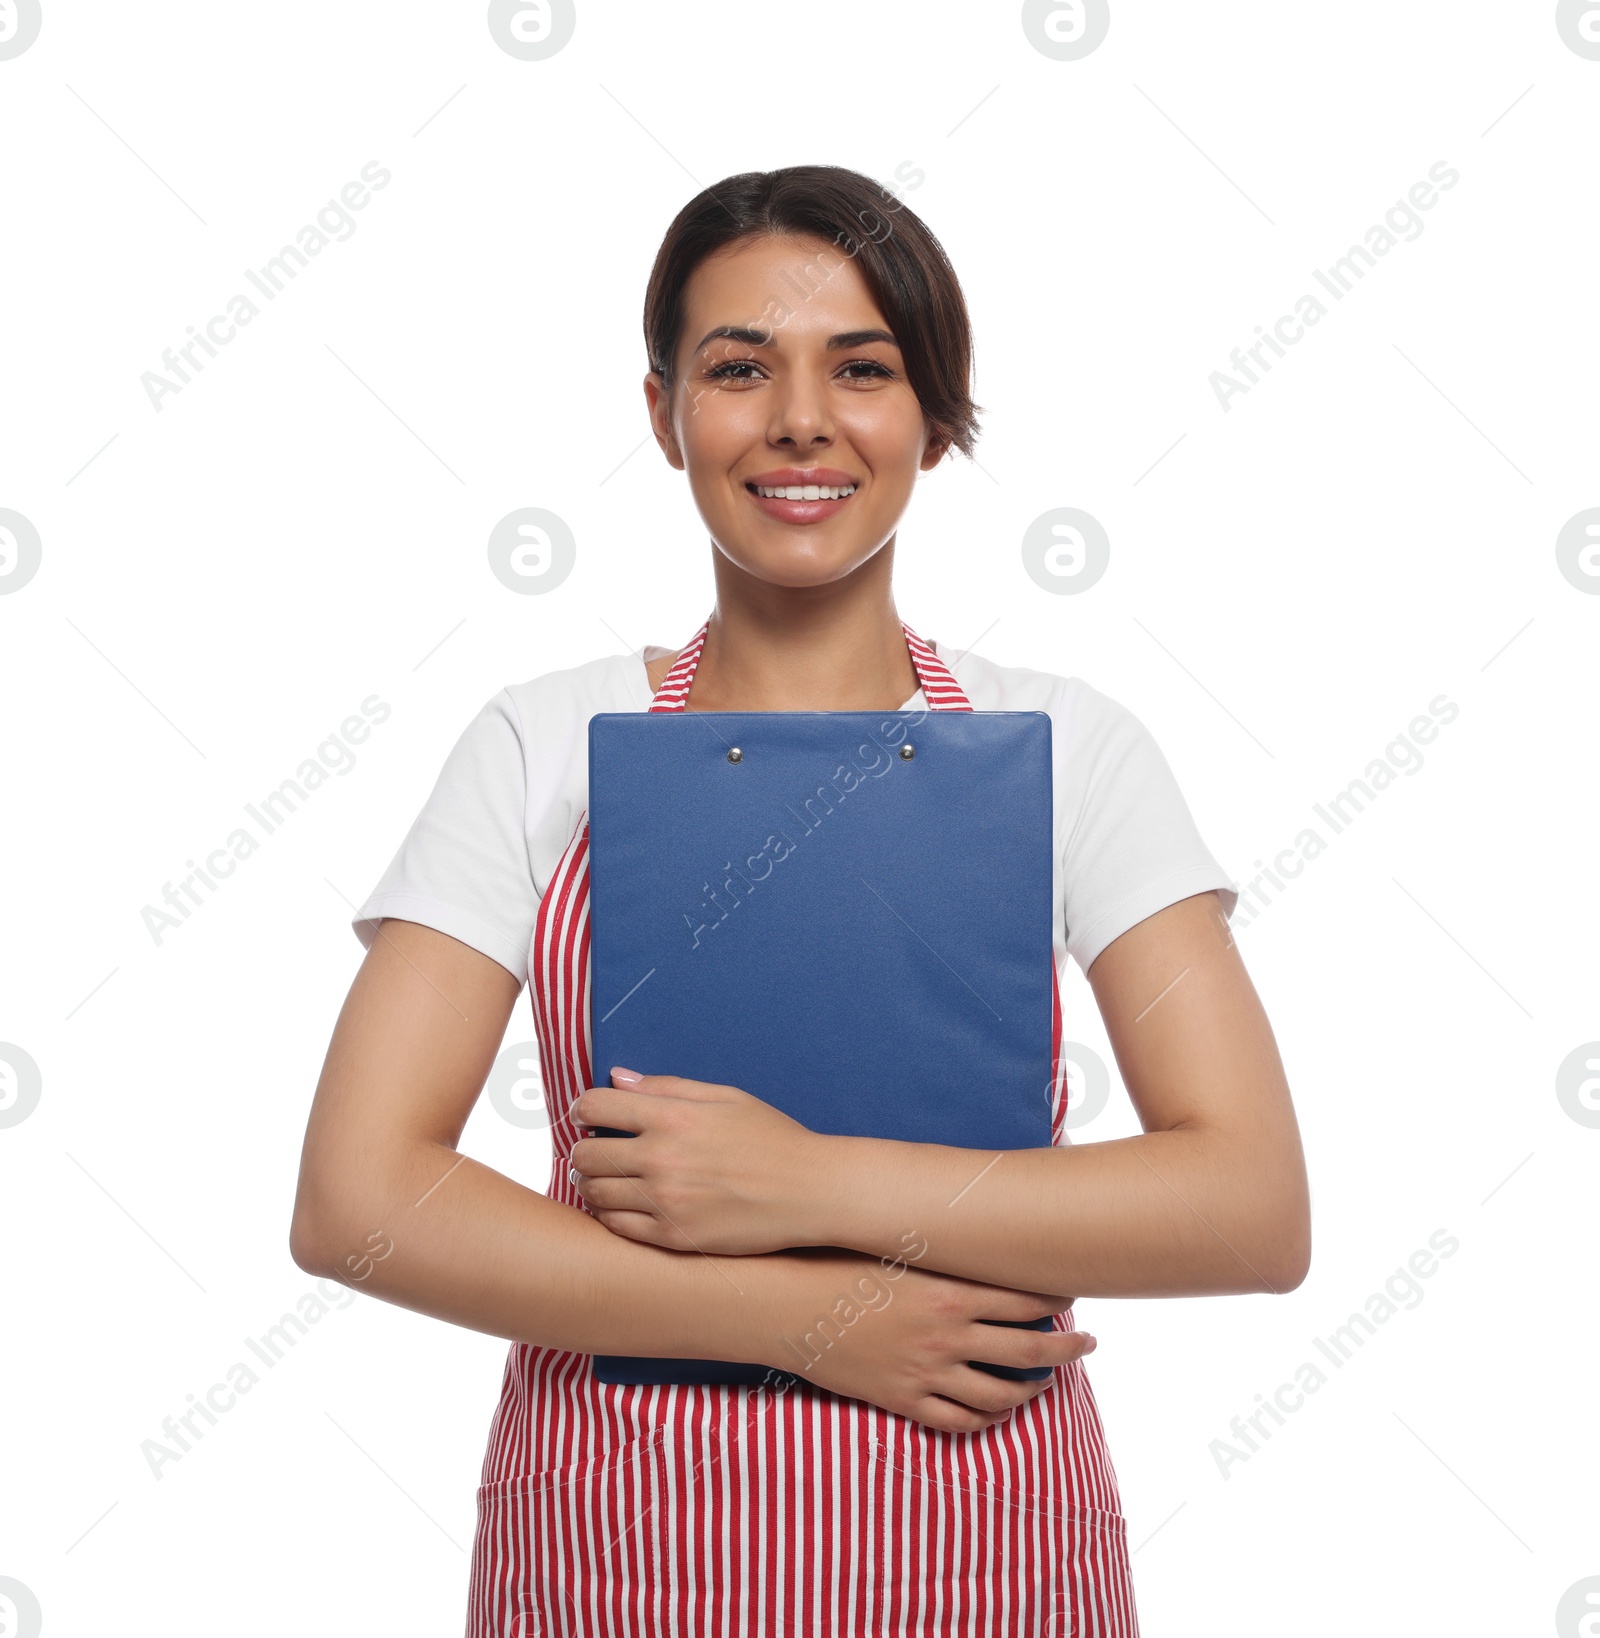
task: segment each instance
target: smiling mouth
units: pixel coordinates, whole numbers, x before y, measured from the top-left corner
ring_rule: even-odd
[[[760,486],[747,482],[746,490],[759,498],[793,502],[805,501],[809,502],[846,499],[856,491],[856,485],[791,484],[784,486]]]

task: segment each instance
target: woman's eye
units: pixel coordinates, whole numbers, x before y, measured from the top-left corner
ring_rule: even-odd
[[[731,360],[706,370],[706,376],[710,379],[745,381],[759,378],[758,367],[753,360]],[[840,374],[854,380],[892,377],[892,371],[877,361],[869,359],[861,359],[852,361],[841,367]],[[865,370],[865,375],[850,373]]]

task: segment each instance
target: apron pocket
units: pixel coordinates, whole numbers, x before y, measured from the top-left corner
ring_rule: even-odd
[[[667,1444],[668,1430],[659,1428],[620,1444],[561,1467],[526,1474],[480,1486],[477,1495],[480,1503],[497,1503],[520,1498],[532,1499],[564,1486],[605,1476],[647,1457]]]

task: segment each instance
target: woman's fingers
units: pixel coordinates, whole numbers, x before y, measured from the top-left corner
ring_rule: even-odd
[[[1075,1297],[1014,1290],[1002,1287],[982,1287],[977,1295],[981,1296],[981,1317],[987,1319],[1025,1320],[1042,1318],[1046,1315],[1065,1311],[1074,1305]]]
[[[906,1414],[940,1431],[969,1433],[980,1431],[992,1425],[1003,1417],[978,1412],[965,1405],[937,1396],[930,1396],[917,1402]]]
[[[937,1391],[924,1400],[912,1414],[945,1431],[976,1431],[1008,1418],[1016,1409],[1052,1385],[1054,1376],[1031,1382],[1014,1382],[966,1365],[954,1366],[938,1380]],[[1093,1351],[1096,1341],[1087,1333],[1077,1332],[1021,1333],[1027,1340],[1018,1349],[1008,1350],[1014,1357],[987,1361],[1019,1366],[1065,1365]]]
[[[982,1333],[972,1344],[968,1357],[990,1364],[1018,1367],[1032,1367],[1064,1365],[1092,1350],[1097,1341],[1089,1332],[1021,1329],[1007,1326],[980,1325],[976,1329]]]
[[[1058,1380],[1054,1370],[1080,1358],[1096,1345],[1085,1332],[1037,1326],[1073,1307],[1073,1296],[1019,1290],[915,1268],[905,1271],[889,1302],[865,1316],[800,1374],[818,1386],[872,1403],[946,1431],[974,1431],[996,1425]],[[861,1272],[862,1257],[822,1246],[793,1254],[794,1287],[776,1316],[780,1335],[803,1332],[835,1302],[841,1281]],[[1041,1379],[1020,1381],[980,1367],[972,1362],[1012,1369],[1043,1369]]]
[[[1089,1333],[1076,1332],[1022,1333],[1018,1333],[1016,1342],[999,1349],[985,1345],[971,1356],[983,1363],[1018,1368],[1051,1368],[1067,1365],[1091,1352],[1097,1343]],[[969,1363],[953,1367],[948,1386],[942,1381],[937,1391],[978,1409],[999,1412],[1013,1408],[1050,1386],[1051,1377],[1021,1382],[984,1371]]]
[[[581,1137],[572,1144],[569,1156],[569,1171],[581,1175],[607,1177],[624,1177],[637,1175],[649,1151],[642,1145],[644,1140],[636,1136],[624,1138]]]
[[[580,1195],[594,1210],[652,1210],[655,1204],[639,1179],[628,1177],[585,1177],[581,1173],[576,1175],[574,1186]]]
[[[1047,1389],[1055,1379],[1053,1375],[1039,1382],[1013,1383],[970,1367],[954,1367],[939,1392],[922,1399],[906,1413],[943,1431],[960,1432],[979,1431],[1011,1418],[1018,1407]],[[1074,1359],[1091,1350],[1080,1333],[1072,1335],[1075,1345],[1071,1355]]]

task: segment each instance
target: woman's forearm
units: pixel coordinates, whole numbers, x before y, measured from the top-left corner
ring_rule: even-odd
[[[653,1247],[614,1235],[591,1215],[556,1201],[444,1146],[417,1141],[381,1159],[365,1158],[358,1181],[342,1177],[337,1201],[323,1200],[307,1222],[297,1219],[292,1252],[300,1266],[401,1306],[509,1340],[583,1352],[771,1363],[781,1345],[772,1302],[785,1274],[783,1254],[760,1257],[708,1256]]]
[[[820,1137],[807,1233],[820,1242],[882,1255],[912,1229],[927,1241],[922,1266],[1014,1288],[1073,1296],[1172,1296],[1289,1290],[1303,1280],[1310,1252],[1307,1184],[1297,1145],[1288,1156],[1269,1140],[1250,1144],[1229,1133],[1185,1127],[1092,1144],[1000,1151],[851,1137]]]

